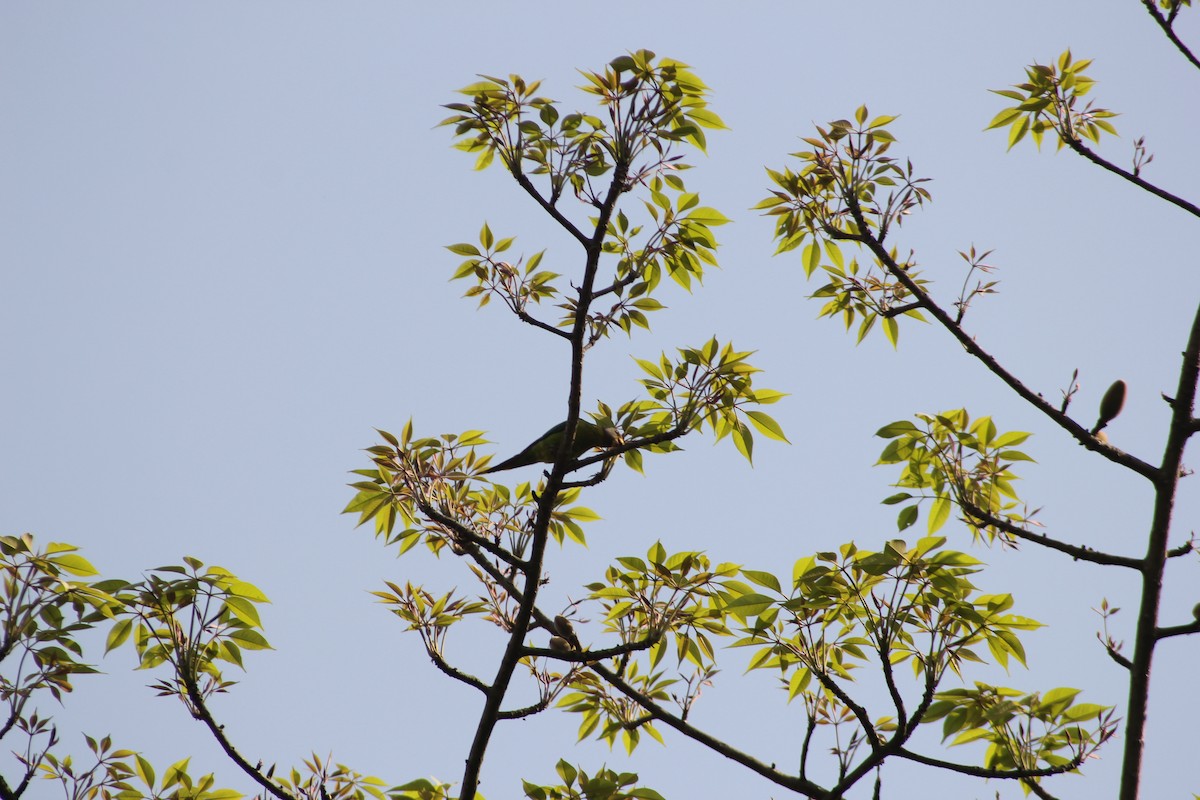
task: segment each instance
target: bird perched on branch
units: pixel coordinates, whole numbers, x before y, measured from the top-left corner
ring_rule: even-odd
[[[537,463],[552,463],[558,455],[566,428],[565,421],[553,427],[515,456],[485,470],[479,474],[484,474],[511,469]],[[614,427],[601,428],[593,423],[580,419],[577,425],[570,453],[571,459],[577,459],[590,449],[609,447],[623,443],[623,439],[619,431]]]

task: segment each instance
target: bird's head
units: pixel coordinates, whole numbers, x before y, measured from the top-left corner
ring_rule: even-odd
[[[604,446],[614,446],[624,444],[625,440],[621,432],[616,427],[607,427],[603,429],[604,438],[606,441]]]

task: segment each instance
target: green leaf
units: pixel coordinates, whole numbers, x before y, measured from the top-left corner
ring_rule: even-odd
[[[725,605],[725,610],[742,620],[761,614],[773,605],[774,601],[770,597],[756,593],[752,593],[737,597]]]
[[[465,243],[460,243],[446,246],[447,249],[456,254],[464,256],[472,256],[477,257],[482,255],[480,251],[473,245]]]
[[[772,589],[777,592],[782,592],[780,581],[772,574],[764,571],[750,570],[743,569],[740,573],[753,582],[761,586]]]
[[[136,772],[148,788],[153,789],[155,782],[155,772],[151,763],[140,754],[135,754],[135,758]]]
[[[250,630],[239,630],[231,633],[230,638],[234,640],[242,647],[248,649],[271,649],[269,644],[265,638],[256,631]]]
[[[771,439],[790,443],[778,423],[770,416],[762,412],[753,410],[745,413],[755,428]]]
[[[100,573],[83,557],[73,554],[65,554],[63,555],[53,556],[50,560],[61,569],[70,574],[83,577],[97,575]]]
[[[886,337],[895,350],[898,345],[899,328],[897,321],[894,317],[885,317],[883,320],[883,326]]]
[[[933,534],[942,527],[949,518],[951,510],[951,503],[947,494],[936,497],[930,508],[929,515],[927,522],[927,529],[929,534]]]
[[[909,420],[900,420],[881,427],[874,435],[881,438],[893,438],[904,435],[918,432],[917,426]]]
[[[707,225],[720,225],[728,223],[730,220],[717,210],[710,207],[698,207],[691,212],[686,218],[687,220],[701,223]]]
[[[803,265],[806,276],[811,276],[820,265],[821,257],[821,247],[819,241],[814,241],[805,247],[803,255]]]
[[[133,619],[122,619],[115,623],[109,633],[107,639],[105,652],[107,653],[121,646],[128,638],[132,630],[133,624]]]
[[[984,738],[988,736],[990,732],[987,728],[975,728],[959,734],[950,744],[953,746],[964,744]]]

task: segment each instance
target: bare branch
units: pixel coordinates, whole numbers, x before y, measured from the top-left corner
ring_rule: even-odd
[[[1178,37],[1173,29],[1173,22],[1181,6],[1177,5],[1170,11],[1169,16],[1164,17],[1156,6],[1155,0],[1142,0],[1143,5],[1168,38],[1193,66],[1200,70],[1200,61],[1184,43]]]
[[[1076,770],[1087,757],[1082,754],[1077,755],[1068,762],[1058,766],[1024,770],[998,770],[946,761],[916,753],[900,747],[896,752],[897,756],[908,760],[962,774],[989,779],[1020,780],[1057,775]]]
[[[1186,635],[1196,633],[1200,633],[1200,620],[1195,621],[1182,625],[1156,628],[1155,637],[1160,640],[1180,635]]]
[[[564,330],[556,327],[536,318],[522,310],[515,312],[519,319],[526,323],[555,335],[561,338],[569,340],[571,335]]]
[[[989,513],[968,500],[956,498],[961,509],[971,517],[1021,540],[1031,542],[1068,555],[1075,559],[1098,564],[1118,566],[1139,570],[1144,566],[1144,560],[1110,554],[1085,546],[1068,544],[1043,534],[1034,533],[1007,520]]]
[[[628,684],[614,672],[599,664],[590,666],[593,670],[623,694],[646,710],[654,719],[663,723],[691,739],[728,758],[778,785],[812,797],[825,797],[828,793],[818,785],[804,778],[786,774],[713,737],[672,714]]]
[[[426,650],[430,658],[438,669],[448,676],[454,679],[473,687],[486,694],[491,688],[481,680],[450,665],[440,653],[427,646]]]
[[[957,324],[908,274],[891,256],[887,249],[875,237],[865,234],[849,234],[828,226],[824,232],[833,239],[855,241],[866,245],[892,275],[897,278],[929,313],[960,342],[965,349],[1018,394],[1065,430],[1083,446],[1152,480],[1156,480],[1157,470],[1151,465],[1132,455],[1101,441],[1082,426],[1047,402],[1042,396],[1034,392],[1006,369]],[[854,198],[846,198],[860,231],[869,229],[860,207]]]
[[[501,720],[508,720],[519,719],[539,713],[545,710],[549,705],[551,697],[546,696],[537,703],[523,708],[499,712],[498,717]]]
[[[1137,175],[1114,164],[1101,157],[1075,137],[1062,136],[1062,139],[1067,146],[1080,155],[1097,165],[1117,175],[1147,191],[1195,216],[1200,218],[1200,207],[1160,188],[1146,181]]]
[[[510,170],[513,176],[521,187],[553,218],[569,233],[584,246],[588,246],[590,240],[576,225],[563,215],[561,211],[541,194],[521,169],[521,160],[513,160]]]
[[[1144,747],[1144,737],[1149,701],[1150,677],[1155,645],[1160,639],[1157,623],[1161,602],[1174,504],[1179,482],[1184,449],[1191,432],[1200,372],[1200,305],[1193,319],[1184,353],[1165,448],[1155,483],[1155,496],[1144,564],[1142,587],[1132,652],[1120,795],[1121,800],[1135,800],[1138,795]]]
[[[279,800],[300,800],[295,796],[288,793],[262,773],[260,769],[248,762],[236,749],[225,734],[224,727],[215,721],[207,707],[193,676],[188,673],[186,666],[179,670],[178,675],[193,709],[195,717],[203,722],[226,755],[246,774],[267,792]]]
[[[417,506],[421,512],[439,524],[450,529],[461,539],[486,551],[493,556],[518,569],[524,569],[526,563],[498,545],[479,535],[463,524],[442,513],[424,501],[418,501]]]

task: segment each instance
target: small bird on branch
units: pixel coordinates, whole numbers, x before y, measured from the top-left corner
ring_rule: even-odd
[[[479,474],[487,474],[537,463],[552,463],[558,455],[566,428],[565,421],[553,427],[515,456],[485,470]],[[618,430],[612,427],[601,428],[595,424],[581,419],[577,425],[570,453],[571,459],[578,459],[590,449],[611,447],[623,443],[623,438]]]

